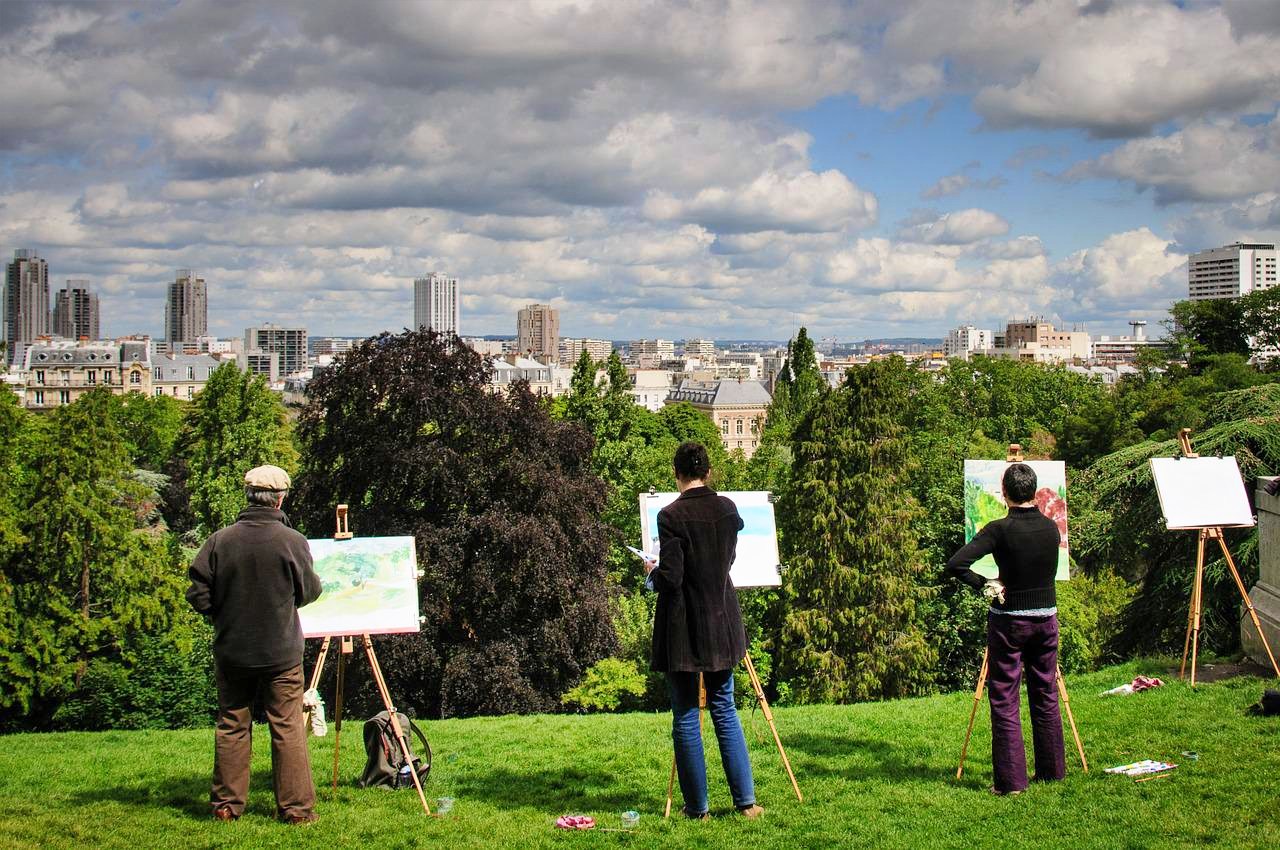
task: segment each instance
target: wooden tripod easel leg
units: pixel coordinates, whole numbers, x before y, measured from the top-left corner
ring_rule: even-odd
[[[803,797],[779,734],[771,710],[763,691],[762,685],[749,654],[744,656],[745,664],[757,698],[760,703],[763,714],[771,730],[782,761],[791,783],[798,802],[803,802]]]
[[[962,749],[959,765],[956,774],[957,779],[962,778],[965,760],[967,756],[967,752],[978,709],[985,685],[988,672],[988,650],[985,649],[974,693],[972,708]]]
[[[384,705],[389,715],[392,727],[406,761],[410,766],[410,774],[425,814],[431,814],[419,777],[413,763],[405,732],[401,727],[375,652],[370,635],[364,634],[363,639],[365,649],[375,681]]]
[[[1082,764],[1083,772],[1087,773],[1089,769],[1081,738],[1076,725],[1070,703],[1069,697],[1060,666],[1056,670],[1056,678],[1057,684]]]
[[[1191,597],[1189,619],[1189,638],[1191,659],[1191,687],[1196,685],[1196,671],[1198,651],[1198,639],[1201,622],[1202,587],[1204,568],[1206,539],[1209,535],[1209,529],[1201,529],[1197,545],[1197,557],[1194,581]],[[1182,667],[1180,671],[1180,679],[1185,677],[1187,648],[1184,643],[1184,654]]]
[[[1216,536],[1232,575],[1261,641],[1266,651],[1272,667],[1277,677],[1280,677],[1280,669],[1265,634],[1262,629],[1258,616],[1234,562],[1221,530],[1214,536]]]
[[[348,656],[353,653],[353,642],[351,636],[344,636],[339,639],[340,643],[335,691],[334,726],[335,731],[332,776],[332,788],[335,800],[337,796],[339,771],[341,730],[343,713],[345,670]]]

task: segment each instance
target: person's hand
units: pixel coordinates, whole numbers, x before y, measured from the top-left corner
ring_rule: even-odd
[[[1005,602],[1005,586],[997,579],[989,579],[983,584],[982,592],[985,598],[996,601],[1002,604]]]
[[[652,571],[658,567],[659,563],[658,558],[651,556],[645,556],[642,561],[646,576],[648,576]]]

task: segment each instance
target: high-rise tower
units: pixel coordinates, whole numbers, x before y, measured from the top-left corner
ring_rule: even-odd
[[[47,262],[32,249],[19,249],[14,252],[14,259],[7,264],[3,297],[3,334],[8,362],[20,362],[21,352],[38,337],[49,334],[50,309]]]
[[[198,337],[207,336],[208,312],[207,293],[205,280],[197,275],[190,269],[178,269],[175,282],[168,284],[165,318],[165,338],[171,351],[179,353],[185,344],[195,344]]]
[[[460,310],[457,280],[436,272],[431,272],[426,277],[414,279],[414,329],[426,328],[442,333],[458,334],[460,325]]]
[[[76,341],[82,338],[93,340],[101,339],[99,301],[97,294],[90,291],[88,279],[68,279],[64,288],[60,289],[55,295],[52,321],[52,334]]]

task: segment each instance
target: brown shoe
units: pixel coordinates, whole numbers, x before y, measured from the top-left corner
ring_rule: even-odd
[[[213,816],[216,820],[224,822],[229,822],[237,820],[239,816],[233,812],[230,806],[224,805],[216,808],[213,812]]]
[[[1025,792],[1021,790],[1009,791],[1002,791],[993,786],[988,789],[988,793],[995,796],[1018,796]]]
[[[753,804],[749,806],[737,809],[737,813],[748,819],[756,819],[760,817],[764,814],[764,808],[756,804]]]
[[[705,811],[699,814],[691,813],[687,808],[681,807],[681,813],[687,818],[695,820],[709,820],[710,816],[709,811]]]
[[[319,820],[319,816],[313,812],[306,814],[300,814],[283,816],[282,821],[287,824],[292,825],[305,825],[313,823]]]

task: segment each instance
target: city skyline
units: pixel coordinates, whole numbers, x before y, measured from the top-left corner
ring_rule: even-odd
[[[1135,316],[1157,326],[1169,302],[1187,296],[1187,255],[1233,242],[1280,242],[1280,61],[1270,48],[1280,30],[1280,3],[978,3],[960,20],[939,0],[912,3],[570,5],[507,3],[503,14],[476,15],[455,4],[374,5],[365,10],[325,4],[2,4],[0,34],[23,105],[0,113],[0,250],[35,249],[56,280],[88,279],[101,300],[104,336],[140,332],[164,339],[164,296],[177,268],[196,268],[209,285],[209,332],[227,338],[264,316],[307,327],[314,336],[361,336],[412,325],[412,279],[435,267],[462,281],[462,323],[468,335],[507,334],[520,306],[543,302],[560,311],[563,336],[614,339],[662,338],[781,339],[805,324],[816,338],[940,337],[965,322],[986,328],[1035,314],[1100,333],[1123,333]]]

